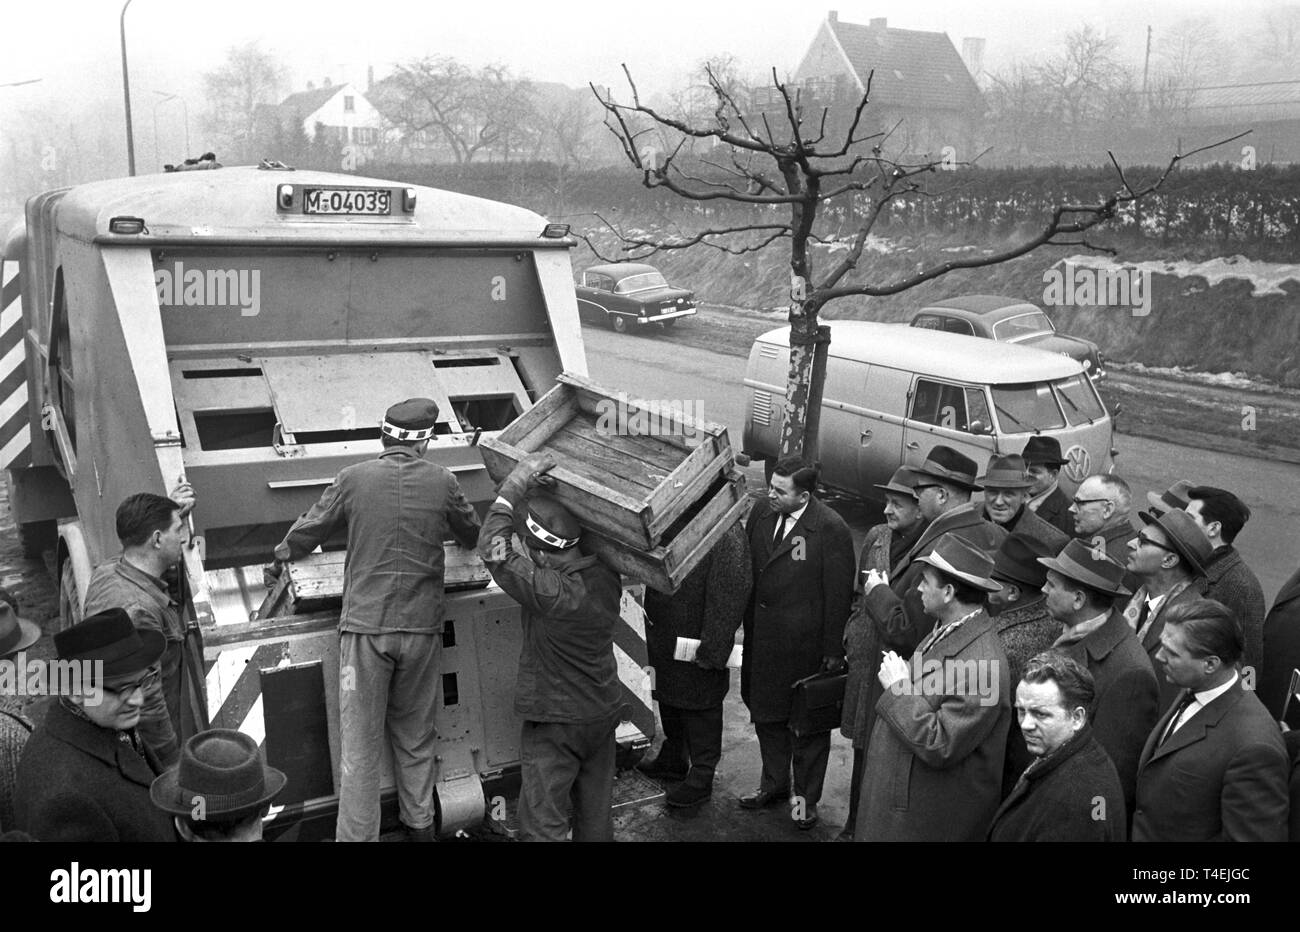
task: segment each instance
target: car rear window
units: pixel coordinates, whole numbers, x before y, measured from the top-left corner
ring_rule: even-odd
[[[1049,319],[1042,312],[1033,312],[1013,317],[995,323],[993,328],[995,340],[1007,342],[1033,335],[1054,332],[1054,328]]]
[[[1071,424],[1084,424],[1105,416],[1105,410],[1089,378],[1081,375],[1053,383],[1060,396],[1062,405]]]
[[[658,272],[649,272],[629,276],[619,281],[614,289],[616,293],[625,294],[667,286],[667,282],[662,274]]]
[[[995,408],[1003,433],[1016,433],[1065,427],[1066,421],[1049,383],[1024,383],[992,386],[992,395]]]

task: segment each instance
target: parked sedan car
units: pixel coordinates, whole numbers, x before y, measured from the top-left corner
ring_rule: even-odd
[[[651,265],[638,263],[614,263],[594,266],[584,271],[576,288],[579,313],[582,319],[606,324],[618,332],[655,325],[665,329],[673,326],[679,319],[696,314],[697,302],[692,291],[670,286],[661,273]]]
[[[966,295],[940,301],[922,308],[912,316],[909,326],[968,335],[1010,343],[1017,343],[1066,355],[1079,361],[1095,382],[1105,378],[1104,360],[1096,344],[1091,341],[1057,332],[1053,323],[1041,308],[1031,303],[1008,297],[992,295]]]

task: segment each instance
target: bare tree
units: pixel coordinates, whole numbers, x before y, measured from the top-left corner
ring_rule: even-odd
[[[620,240],[622,259],[641,259],[658,252],[706,245],[734,254],[751,253],[783,240],[789,240],[791,279],[789,312],[791,349],[781,447],[782,456],[818,450],[822,376],[830,328],[819,324],[819,312],[828,303],[851,295],[884,296],[902,292],[958,269],[997,265],[1046,245],[1103,249],[1080,235],[1158,190],[1186,155],[1175,155],[1153,181],[1134,187],[1112,157],[1116,173],[1116,192],[1094,204],[1057,204],[1036,233],[997,253],[944,259],[891,281],[869,282],[860,267],[869,235],[884,212],[898,199],[924,195],[923,180],[942,165],[938,162],[903,163],[882,156],[886,134],[862,132],[872,81],[846,117],[847,129],[827,141],[828,108],[805,106],[801,92],[772,75],[778,109],[749,113],[710,71],[715,107],[709,122],[693,125],[643,104],[630,74],[624,66],[632,102],[623,104],[591,87],[605,111],[606,125],[618,140],[628,161],[642,172],[646,188],[663,188],[699,205],[728,204],[745,212],[739,222],[726,221],[689,233],[659,237],[622,230],[605,221]],[[847,232],[838,242],[848,247],[827,256],[827,268],[817,268],[811,246],[835,235],[825,215],[836,212],[846,218]],[[665,133],[681,140],[666,152],[658,147]],[[611,260],[586,236],[587,245],[602,259]],[[709,148],[702,154],[693,151],[697,142]]]
[[[209,103],[207,119],[209,131],[232,147],[231,158],[241,160],[250,156],[256,128],[257,105],[278,102],[286,77],[285,68],[255,41],[230,48],[224,64],[203,76],[205,95]]]
[[[1044,84],[1054,95],[1060,116],[1072,138],[1077,140],[1083,123],[1101,114],[1103,101],[1117,70],[1114,41],[1104,36],[1090,25],[1086,25],[1067,34],[1062,52],[1038,67],[1038,73]]]
[[[1035,68],[1018,63],[1000,74],[989,74],[990,84],[984,95],[989,108],[990,141],[1005,160],[1009,153],[1013,160],[1034,161],[1050,150],[1052,140],[1044,138],[1053,122],[1053,96],[1040,79]]]

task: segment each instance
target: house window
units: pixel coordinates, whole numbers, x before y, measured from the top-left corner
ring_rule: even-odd
[[[355,111],[355,100],[353,96],[349,95],[345,95],[343,101],[344,111],[350,113]]]
[[[352,142],[359,144],[374,144],[377,140],[377,130],[372,127],[352,127]]]

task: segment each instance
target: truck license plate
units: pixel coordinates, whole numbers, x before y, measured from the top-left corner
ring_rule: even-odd
[[[391,214],[392,191],[385,189],[316,188],[305,188],[303,192],[303,213],[308,214],[377,215],[384,216]]]

